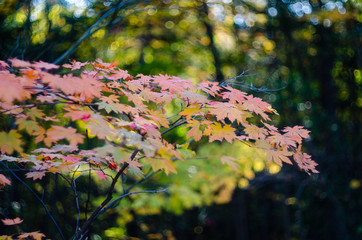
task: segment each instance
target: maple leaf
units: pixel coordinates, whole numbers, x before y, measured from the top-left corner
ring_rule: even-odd
[[[191,121],[192,116],[196,115],[197,116],[201,115],[202,117],[205,114],[203,108],[202,110],[198,104],[193,104],[185,108],[182,112],[178,113],[178,115],[184,116],[188,122]]]
[[[18,217],[14,219],[6,219],[8,218],[4,219],[1,219],[1,221],[2,221],[4,225],[10,225],[8,226],[12,225],[16,225],[19,224],[23,222],[23,220]]]
[[[143,101],[149,102],[149,101],[144,99],[143,96],[145,96],[146,93],[144,93],[148,91],[146,89],[144,90],[140,93],[139,94],[135,94],[131,92],[127,92],[123,93],[127,96],[129,102],[132,102],[136,105],[134,106],[143,105]]]
[[[213,82],[202,80],[202,82],[200,83],[198,83],[198,89],[214,97],[220,94],[217,92],[219,92],[221,88],[218,85],[220,84],[217,82]]]
[[[148,89],[144,89],[138,96],[142,97],[144,100],[148,102],[151,101],[158,104],[163,104],[167,105],[171,103],[173,99],[177,98],[177,95],[175,94],[171,94],[167,92],[155,92]]]
[[[4,176],[6,175],[0,174],[0,186],[1,186],[5,187],[6,183],[7,185],[11,185],[11,181],[7,178]]]
[[[2,153],[12,154],[14,151],[21,152],[24,150],[21,148],[21,144],[22,142],[20,139],[21,135],[15,130],[10,130],[10,132],[8,133],[4,132],[0,132],[0,149]]]
[[[41,120],[47,121],[60,122],[60,120],[54,117],[46,117]]]
[[[32,64],[32,67],[42,69],[40,68],[48,70],[53,69],[58,69],[59,67],[59,66],[54,64],[48,63],[41,61],[37,62],[36,62]]]
[[[254,125],[245,124],[245,128],[244,129],[245,133],[247,133],[249,137],[250,138],[255,140],[260,139],[262,140],[265,139],[265,138],[268,133],[268,132],[265,128],[261,128]]]
[[[282,147],[283,146],[291,146],[296,147],[296,143],[295,139],[294,139],[290,136],[286,134],[283,134],[283,135],[279,133],[271,132],[272,136],[268,137],[267,140],[271,143],[278,145]]]
[[[143,82],[137,79],[135,80],[133,80],[125,82],[125,85],[130,91],[135,92],[139,92],[144,90],[145,88],[145,86]]]
[[[44,159],[48,159],[53,160],[55,158],[60,159],[64,157],[62,154],[55,154],[49,153],[45,153],[44,155],[43,153]]]
[[[159,111],[156,111],[150,110],[150,114],[144,115],[146,116],[154,121],[159,128],[162,126],[168,128],[169,126],[169,121],[167,120],[165,115]]]
[[[4,61],[0,60],[0,66],[4,68],[0,68],[0,70],[3,70],[5,68],[9,68],[10,67],[9,64]]]
[[[238,110],[235,105],[229,103],[217,102],[212,102],[209,106],[209,114],[212,114],[216,116],[217,120],[223,122],[227,118],[232,122],[236,120],[239,124],[245,122],[245,112]]]
[[[303,128],[305,127],[302,126],[296,126],[292,127],[287,127],[282,130],[282,131],[286,133],[285,135],[292,138],[294,140],[300,144],[301,144],[302,140],[302,138],[308,138],[309,136],[310,131]]]
[[[41,130],[41,128],[36,121],[23,119],[21,118],[17,118],[15,122],[18,126],[20,130],[24,129],[31,135],[33,134],[40,135],[38,134]]]
[[[95,103],[97,104],[99,109],[103,109],[108,113],[112,112],[112,111],[116,113],[119,113],[119,111],[116,105],[115,104],[111,104],[104,102],[97,102],[99,103]]]
[[[209,99],[208,101],[207,96],[197,93],[190,91],[183,91],[178,93],[182,99],[183,98],[186,103],[191,104],[199,103],[200,104],[205,104],[209,102]]]
[[[292,163],[288,157],[292,155],[292,152],[290,152],[285,149],[282,150],[278,149],[268,149],[270,150],[266,150],[267,154],[267,157],[268,161],[272,161],[279,165],[280,166],[282,166],[282,162],[289,163],[287,164],[292,164]]]
[[[81,77],[79,82],[78,82],[76,87],[77,91],[77,93],[80,93],[80,96],[86,100],[84,101],[90,102],[96,97],[100,97],[101,93],[100,92],[105,85],[100,81],[99,81],[91,76],[83,73],[81,73]]]
[[[29,172],[25,174],[26,178],[32,178],[32,180],[40,179],[38,180],[40,180],[45,176],[46,172],[44,171],[31,171],[33,172]]]
[[[68,74],[61,77],[60,75],[52,74],[45,72],[42,75],[42,81],[45,83],[49,84],[50,87],[55,91],[61,90],[63,93],[67,94],[72,95],[76,93],[79,86],[80,79],[79,78],[72,75],[73,74]]]
[[[100,99],[103,103],[104,102],[111,104],[120,102],[119,101],[118,96],[113,94],[109,95],[108,97],[106,96],[101,96]]]
[[[185,126],[187,127],[191,127],[190,131],[189,129],[186,136],[188,138],[189,138],[193,137],[194,141],[199,141],[202,137],[202,131],[198,128],[200,128],[200,122],[196,120],[192,120]]]
[[[63,64],[62,66],[66,68],[71,68],[71,70],[74,70],[79,69],[84,66],[90,64],[87,62],[83,62],[85,63],[74,61],[76,60],[72,60],[71,63],[72,64]]]
[[[33,80],[38,79],[39,77],[39,76],[38,72],[32,69],[26,69],[22,71],[25,73],[24,76],[26,78],[20,78],[23,79],[25,84],[23,85],[29,85],[31,86],[33,82]]]
[[[194,89],[194,85],[192,84],[191,80],[184,80],[178,77],[173,77],[166,74],[166,75],[159,74],[158,76],[153,76],[153,83],[154,83],[158,84],[161,88],[161,90],[166,90],[173,94],[174,93],[181,93],[185,91],[187,89]]]
[[[89,133],[95,135],[100,139],[104,139],[107,137],[113,138],[115,134],[113,129],[111,129],[107,121],[101,115],[97,114],[92,114],[92,116],[88,122],[86,126],[86,128],[91,132]]]
[[[310,175],[311,173],[309,172],[318,173],[320,172],[314,168],[318,165],[316,162],[312,160],[310,155],[306,153],[302,153],[299,149],[293,156],[294,161],[297,163],[298,167],[306,172]]]
[[[245,110],[248,110],[257,114],[261,116],[264,120],[269,120],[270,122],[270,119],[266,113],[264,112],[275,113],[277,112],[273,109],[272,109],[270,104],[257,97],[253,97],[252,95],[248,95],[242,105]]]
[[[22,85],[21,84],[19,79],[14,75],[8,72],[6,72],[0,71],[0,99],[4,101],[6,103],[11,104],[15,100],[23,100],[24,98],[28,98],[31,96],[30,95],[29,91],[24,90]]]
[[[131,77],[131,75],[127,72],[129,71],[123,70],[118,70],[116,71],[111,71],[112,74],[111,75],[107,75],[107,78],[112,80],[127,79]]]
[[[9,59],[9,60],[12,64],[13,67],[19,67],[23,68],[30,67],[33,65],[30,62],[22,60],[16,59]]]
[[[223,164],[227,164],[228,165],[235,170],[240,171],[240,165],[237,163],[239,159],[228,156],[223,156],[219,159],[221,159],[221,163]]]
[[[128,163],[130,168],[135,168],[140,170],[143,165],[143,164],[137,161],[137,160],[134,160],[126,162]]]
[[[69,112],[64,114],[63,117],[71,117],[72,121],[74,121],[80,119],[84,121],[85,122],[87,122],[91,116],[90,112],[83,110],[79,107],[72,106],[68,107],[66,107],[63,109],[69,111]]]
[[[48,128],[47,133],[46,131],[47,136],[44,140],[44,143],[48,146],[49,146],[54,142],[64,139],[67,139],[70,143],[70,145],[74,145],[75,146],[79,143],[83,143],[84,136],[78,133],[76,133],[76,129],[75,129],[71,127],[65,128],[65,127],[53,125],[49,130]]]
[[[235,129],[228,124],[225,124],[223,127],[220,122],[216,122],[211,125],[207,126],[207,127],[204,132],[205,135],[209,136],[209,142],[212,142],[216,140],[221,141],[224,139],[228,141],[230,143],[232,143],[234,138],[236,138]]]
[[[94,67],[102,69],[110,69],[116,67],[118,65],[118,61],[116,61],[112,63],[105,63],[100,59],[99,58],[95,60],[97,61],[95,62],[90,63],[94,66]]]
[[[171,172],[175,174],[177,174],[177,172],[175,168],[176,164],[172,161],[168,159],[149,158],[148,158],[146,160],[147,163],[151,164],[151,166],[154,172],[159,171],[157,170],[163,169],[167,175]]]
[[[39,95],[35,98],[42,103],[47,102],[49,102],[50,103],[55,101],[58,97],[55,97],[57,96],[50,94],[46,94],[48,95]]]
[[[35,240],[42,240],[43,237],[47,237],[42,233],[41,233],[38,231],[34,232],[26,233],[23,233],[17,237],[20,239],[25,239],[29,237],[35,238],[33,239]]]
[[[45,115],[42,111],[42,110],[35,108],[32,108],[28,109],[25,113],[25,115],[29,116],[31,119],[35,121],[36,119],[37,118],[42,119]]]
[[[143,129],[142,130],[146,132],[148,137],[152,138],[157,139],[161,138],[161,134],[159,130],[153,125],[146,124],[143,124],[139,126]]]
[[[223,99],[229,99],[229,103],[233,104],[238,103],[243,103],[245,100],[247,96],[247,93],[241,91],[233,88],[230,86],[225,86],[222,88],[224,88],[229,91],[227,92],[223,92],[222,95]]]
[[[266,126],[269,131],[270,134],[278,133],[278,128],[274,126],[269,124],[262,121],[262,123]]]

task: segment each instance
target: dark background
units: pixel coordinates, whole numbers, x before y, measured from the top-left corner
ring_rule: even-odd
[[[242,90],[260,97],[271,103],[281,116],[273,121],[278,126],[303,125],[311,131],[311,137],[305,145],[306,149],[319,164],[318,169],[321,173],[310,176],[294,167],[285,166],[276,174],[272,174],[266,169],[254,172],[255,177],[248,177],[249,186],[235,187],[230,203],[219,204],[212,200],[198,204],[182,205],[180,213],[161,206],[154,214],[139,214],[137,205],[123,213],[120,207],[95,223],[90,234],[92,239],[126,239],[123,235],[133,236],[128,239],[362,239],[362,165],[361,137],[362,101],[362,4],[358,1],[294,1],[290,0],[248,1],[182,1],[96,1],[77,1],[78,6],[63,0],[38,1],[32,0],[21,1],[3,0],[0,4],[0,56],[2,60],[14,58],[52,62],[63,64],[74,58],[80,61],[93,61],[98,57],[109,62],[119,61],[119,66],[133,73],[154,74],[163,73],[196,79],[211,79],[220,82],[229,77],[233,77],[247,70],[247,74],[237,80]],[[22,225],[24,231],[39,230],[54,240],[59,238],[43,209],[20,183],[1,193],[0,213],[4,216],[10,216],[14,213],[20,214],[25,221]],[[71,236],[75,213],[69,210],[75,207],[69,191],[57,177],[49,176],[44,182],[31,185],[39,192],[45,192],[45,199],[67,236]],[[92,197],[94,206],[104,193],[93,184]],[[87,201],[86,182],[80,182],[81,199]],[[122,205],[132,204],[131,198]],[[12,231],[1,226],[0,231]],[[157,178],[150,185],[158,185]]]

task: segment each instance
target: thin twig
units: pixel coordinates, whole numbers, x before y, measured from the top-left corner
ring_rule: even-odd
[[[162,190],[150,190],[140,191],[132,192],[121,195],[115,199],[111,202],[98,213],[100,214],[104,212],[110,208],[116,203],[122,199],[123,198],[134,194],[145,193],[160,193],[165,192],[169,189],[167,188],[166,188]]]
[[[59,233],[60,234],[62,239],[65,240],[65,238],[60,228],[56,222],[52,215],[48,209],[45,204],[38,195],[34,192],[30,186],[29,186],[16,175],[13,171],[8,168],[8,166],[1,161],[1,164],[8,169],[11,174],[18,180],[27,188],[28,188],[37,199],[42,205],[56,227]]]
[[[183,125],[184,124],[188,122],[184,121],[182,122],[181,122],[175,125],[161,133],[161,135],[163,135],[176,128],[179,126]]]
[[[82,175],[79,175],[78,177],[74,178],[73,181],[73,186],[72,186],[75,196],[76,206],[78,214],[77,215],[76,228],[76,232],[79,228],[79,223],[80,217],[81,211],[80,213],[79,199],[76,187],[76,182],[77,178]]]
[[[161,171],[160,169],[156,171],[151,173],[145,177],[144,177],[138,181],[136,182],[128,188],[126,189],[125,193],[127,193],[137,185],[145,181],[157,173]]]

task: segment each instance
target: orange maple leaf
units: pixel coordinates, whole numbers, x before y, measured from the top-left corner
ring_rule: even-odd
[[[288,157],[292,155],[292,152],[290,152],[285,149],[282,150],[278,149],[268,149],[270,150],[266,150],[267,154],[267,157],[268,161],[272,161],[279,165],[280,166],[282,166],[282,162],[289,163],[287,164],[292,164],[292,163]]]
[[[105,63],[100,59],[98,58],[96,61],[98,62],[93,62],[92,65],[97,68],[104,69],[110,69],[116,67],[118,65],[118,61],[116,61],[112,63]]]
[[[209,106],[209,113],[215,115],[218,121],[225,122],[223,121],[227,118],[232,122],[236,120],[239,123],[245,122],[245,118],[244,114],[245,112],[240,111],[234,104],[219,102],[212,102]]]
[[[46,131],[47,137],[44,139],[44,143],[48,146],[49,146],[54,142],[56,142],[63,139],[67,139],[70,143],[70,145],[74,145],[75,146],[79,143],[83,143],[84,136],[78,133],[76,133],[76,129],[75,129],[71,127],[66,128],[61,126],[54,125],[49,129]]]
[[[192,120],[185,126],[187,127],[191,127],[190,131],[189,129],[186,136],[188,138],[189,138],[193,137],[194,141],[199,141],[202,137],[202,131],[200,129],[200,122],[197,120]]]
[[[230,143],[232,143],[234,138],[236,138],[235,129],[228,124],[225,124],[223,127],[220,122],[216,122],[211,125],[207,126],[207,127],[204,132],[205,135],[209,136],[209,142],[212,142],[216,140],[221,141],[224,139],[228,141]]]
[[[254,125],[245,124],[245,128],[244,129],[245,133],[247,133],[250,139],[254,139],[255,140],[259,139],[263,140],[268,133],[268,132],[265,128],[261,128]]]
[[[154,121],[159,128],[162,126],[168,128],[169,126],[169,121],[167,120],[165,115],[159,111],[156,111],[150,110],[150,114],[144,115],[146,116]]]

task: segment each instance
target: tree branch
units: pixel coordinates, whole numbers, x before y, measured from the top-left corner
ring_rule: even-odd
[[[118,172],[112,181],[110,188],[109,188],[107,196],[101,204],[94,210],[92,214],[86,221],[82,226],[79,231],[77,231],[73,239],[75,240],[82,239],[82,238],[92,222],[93,222],[95,218],[104,207],[111,201],[113,192],[116,184],[119,178],[125,170],[125,169],[130,165],[126,162]],[[132,154],[130,158],[131,162],[135,157],[139,151],[139,149],[136,149]]]
[[[123,1],[109,9],[108,11],[104,13],[104,15],[99,18],[92,26],[88,28],[84,34],[64,53],[53,62],[54,64],[58,64],[68,56],[73,53],[80,43],[93,34],[102,28],[106,26],[106,25],[99,27],[99,26],[102,22],[104,20],[113,13],[123,7],[127,5],[138,1],[136,0],[130,0],[123,2]]]

